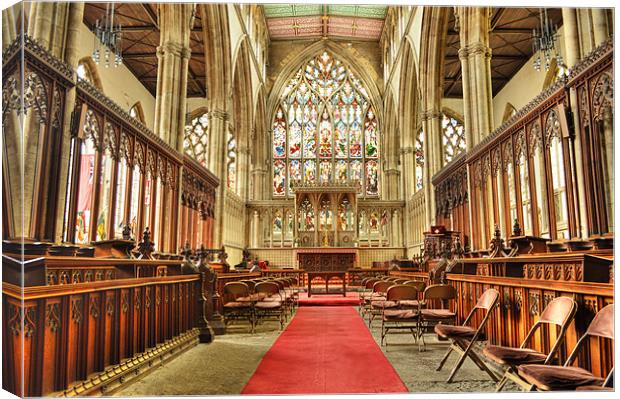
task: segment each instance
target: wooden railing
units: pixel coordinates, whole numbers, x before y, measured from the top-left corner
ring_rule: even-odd
[[[209,335],[204,303],[208,297],[203,273],[187,267],[182,261],[159,260],[111,259],[69,257],[43,257],[23,263],[3,255],[3,388],[21,396],[108,394],[122,383],[138,376],[145,370],[203,340],[203,333]],[[20,285],[20,271],[23,266],[24,286]]]
[[[296,269],[268,269],[261,272],[263,276],[270,277],[289,277],[296,278],[298,282],[299,286],[307,286],[307,275],[304,270]]]

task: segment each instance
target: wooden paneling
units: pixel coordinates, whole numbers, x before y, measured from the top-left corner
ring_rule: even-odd
[[[3,353],[5,357],[3,373],[3,389],[25,396],[41,396],[64,390],[113,365],[195,328],[199,313],[198,302],[201,290],[201,274],[180,274],[181,262],[164,261],[171,271],[166,277],[146,272],[144,276],[65,284],[20,286],[3,281]],[[82,268],[98,267],[97,262],[104,262],[114,267],[123,267],[124,260],[64,258],[46,264],[45,259],[39,263],[40,273],[45,275],[47,267],[70,267],[78,262]],[[159,267],[150,261],[143,261],[142,270]],[[24,368],[23,390],[21,368],[22,363]]]

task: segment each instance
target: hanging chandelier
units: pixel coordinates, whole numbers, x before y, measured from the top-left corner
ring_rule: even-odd
[[[106,68],[112,63],[115,68],[122,64],[122,53],[121,42],[122,34],[120,22],[114,25],[114,4],[107,3],[105,14],[102,19],[98,19],[95,24],[94,32],[95,36],[94,50],[92,56],[93,61],[98,65],[102,60]]]
[[[563,60],[558,46],[556,47],[558,40],[557,25],[553,24],[549,18],[546,9],[540,8],[540,29],[533,29],[533,54],[539,53],[538,54],[534,61],[534,67],[536,71],[540,71],[544,59],[546,72],[550,69],[551,60],[555,58],[558,65],[564,65]]]

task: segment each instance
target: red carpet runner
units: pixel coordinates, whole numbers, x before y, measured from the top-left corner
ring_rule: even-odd
[[[347,296],[343,298],[342,294],[313,294],[309,299],[307,293],[303,292],[299,294],[299,306],[358,306],[360,301],[358,292],[347,292]]]
[[[244,389],[242,394],[312,394],[329,393],[333,394],[350,393],[395,393],[408,392],[406,387],[376,343],[356,310],[352,307],[306,307],[298,309],[297,313],[289,325],[267,353]]]

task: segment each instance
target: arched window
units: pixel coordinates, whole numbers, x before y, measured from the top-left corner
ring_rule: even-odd
[[[140,102],[138,101],[130,108],[129,113],[131,117],[136,119],[142,123],[145,123],[144,113]]]
[[[236,140],[234,136],[231,132],[228,132],[227,137],[227,187],[232,191],[236,192],[237,186],[237,147]]]
[[[415,147],[415,191],[421,190],[423,187],[423,178],[424,156],[423,144],[424,142],[424,132],[421,127],[416,138]]]
[[[273,196],[292,196],[291,186],[294,181],[313,183],[345,182],[350,181],[359,182],[363,196],[377,197],[379,193],[379,134],[377,118],[367,92],[360,81],[342,63],[324,51],[298,70],[285,89],[273,121]]]
[[[184,150],[186,154],[194,159],[207,168],[209,143],[209,129],[208,131],[209,123],[208,114],[204,112],[198,115],[191,120],[190,124],[185,127],[184,142]]]
[[[78,78],[88,81],[90,83],[101,91],[103,91],[102,83],[97,70],[97,66],[95,64],[92,60],[90,56],[82,58],[78,61],[78,65],[76,71]]]
[[[444,150],[444,165],[450,162],[460,154],[466,150],[466,143],[463,122],[452,116],[447,115],[443,112],[442,117],[442,139]]]

